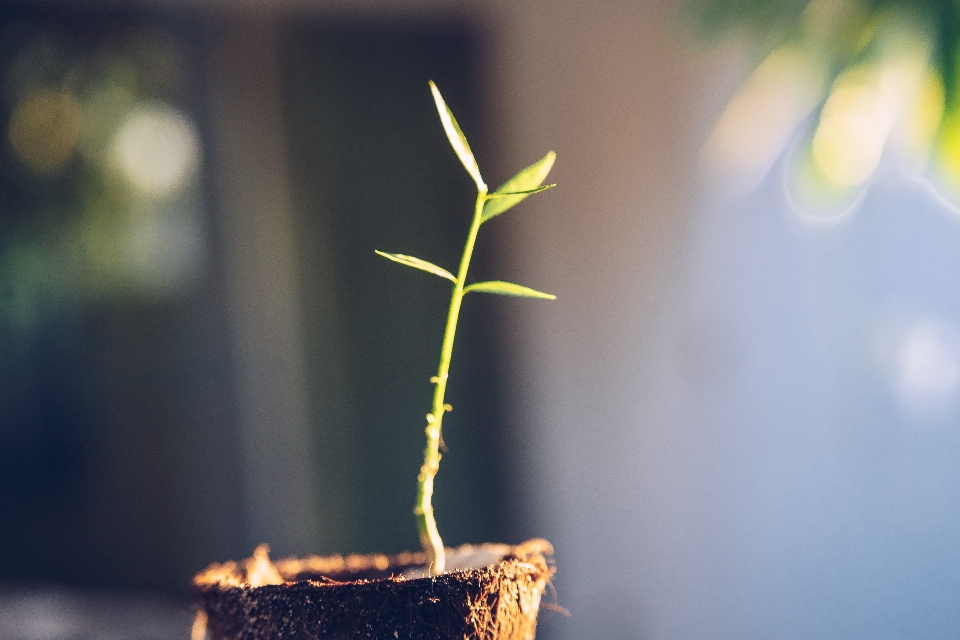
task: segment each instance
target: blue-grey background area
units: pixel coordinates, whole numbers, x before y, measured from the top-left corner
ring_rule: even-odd
[[[814,223],[791,194],[782,161],[753,195],[705,213],[692,257],[691,285],[681,346],[690,424],[702,438],[690,438],[689,453],[702,462],[704,515],[721,526],[701,538],[704,566],[714,565],[708,580],[725,637],[838,638],[950,638],[960,629],[960,606],[953,595],[960,589],[960,421],[956,409],[957,389],[928,390],[924,400],[904,396],[905,341],[926,331],[939,349],[939,366],[956,369],[959,354],[954,336],[960,324],[960,218],[926,180],[889,157],[866,188],[861,201],[841,220]]]
[[[606,411],[620,422],[606,427],[600,452],[586,461],[579,455],[597,433],[586,409],[572,419],[559,459],[582,460],[580,467],[553,475],[556,490],[567,496],[596,493],[597,498],[558,520],[557,546],[591,550],[572,570],[587,573],[580,563],[601,565],[603,578],[572,587],[563,574],[556,581],[561,594],[573,591],[572,616],[560,637],[586,637],[592,624],[606,624],[602,638],[954,638],[960,621],[960,421],[957,379],[960,363],[960,216],[925,176],[888,157],[844,217],[832,220],[806,210],[789,180],[789,152],[756,190],[733,201],[708,193],[693,225],[678,277],[653,336],[635,336],[637,346],[593,392],[622,398],[622,404]],[[909,348],[926,343],[922,357]],[[586,390],[574,402],[590,404]],[[925,366],[931,377],[914,379]]]

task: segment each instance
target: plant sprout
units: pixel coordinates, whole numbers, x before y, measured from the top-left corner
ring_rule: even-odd
[[[542,185],[555,160],[555,153],[551,151],[542,158],[521,171],[490,194],[467,140],[435,84],[431,81],[430,86],[443,127],[450,143],[464,167],[476,183],[477,192],[472,221],[456,276],[435,264],[408,255],[377,252],[381,256],[404,265],[425,271],[451,281],[453,287],[437,372],[430,380],[435,387],[431,412],[427,414],[426,443],[424,461],[419,473],[416,503],[414,509],[421,543],[428,556],[428,568],[430,575],[441,575],[445,569],[445,557],[443,543],[437,528],[432,503],[434,479],[439,467],[442,417],[451,408],[444,400],[458,319],[463,298],[469,291],[530,298],[555,299],[553,295],[504,281],[487,281],[466,285],[470,262],[479,230],[482,224],[509,209],[530,195],[547,189],[555,185]]]

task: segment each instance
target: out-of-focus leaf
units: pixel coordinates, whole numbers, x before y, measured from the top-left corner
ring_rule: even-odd
[[[828,30],[817,28],[815,36],[819,49],[831,55],[847,51],[834,64],[836,77],[848,66],[858,63],[857,57],[864,34],[869,33],[884,16],[907,15],[914,23],[924,25],[933,43],[931,62],[943,81],[946,104],[951,109],[960,105],[960,94],[958,62],[960,58],[960,2],[945,0],[933,2],[929,0],[868,0],[864,2],[812,2],[808,0],[685,0],[680,17],[695,26],[700,36],[716,43],[724,33],[753,33],[757,44],[769,50],[789,41],[805,37],[804,31],[810,27],[810,20],[838,9],[859,20],[859,28],[833,29],[844,21],[827,22]],[[851,34],[856,45],[851,60],[848,39]]]
[[[553,166],[556,156],[555,152],[550,151],[542,158],[519,172],[512,178],[499,187],[491,196],[495,196],[485,202],[481,216],[481,223],[511,208],[532,193],[544,190],[549,187],[539,188]]]
[[[406,255],[388,253],[376,250],[377,254],[386,258],[404,265],[425,271],[449,280],[455,283],[456,279],[451,273],[444,269],[427,261],[414,257]]]
[[[552,300],[556,298],[554,295],[542,292],[523,286],[503,281],[487,281],[472,284],[464,288],[464,293],[473,291],[518,297],[543,299]]]
[[[435,84],[430,80],[430,86],[442,124],[451,145],[465,168],[474,180],[479,191],[486,191],[487,187],[482,178],[476,161],[467,141],[452,112],[446,104]]]

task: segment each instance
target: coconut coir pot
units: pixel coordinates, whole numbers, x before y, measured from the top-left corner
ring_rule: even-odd
[[[447,549],[448,572],[434,577],[425,576],[425,554],[409,553],[391,557],[381,555],[293,558],[270,563],[263,547],[246,561],[212,565],[194,578],[194,598],[205,618],[210,640],[338,640],[342,639],[427,640],[533,640],[542,592],[553,573],[551,544],[538,538],[516,546],[490,544]]]

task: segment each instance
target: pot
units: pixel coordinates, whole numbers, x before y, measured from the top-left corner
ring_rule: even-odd
[[[467,545],[447,550],[447,573],[432,577],[425,574],[425,553],[406,553],[395,556],[362,555],[292,558],[271,563],[264,544],[246,561],[211,565],[193,579],[193,597],[200,609],[194,637],[202,636],[204,623],[210,640],[353,640],[357,639],[396,640],[534,640],[541,595],[553,572],[551,544],[537,538],[515,546],[501,544]]]

